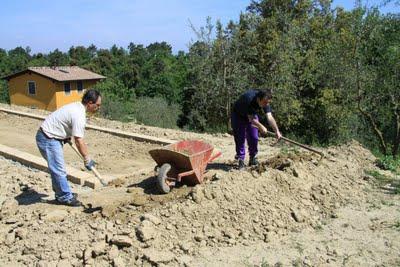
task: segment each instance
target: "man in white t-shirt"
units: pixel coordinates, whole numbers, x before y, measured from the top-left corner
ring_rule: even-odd
[[[75,102],[64,106],[49,115],[42,124],[36,135],[36,142],[41,154],[47,161],[52,180],[52,186],[57,203],[70,206],[81,206],[81,202],[77,199],[76,194],[73,194],[67,180],[67,175],[65,167],[63,149],[63,145],[66,141],[70,141],[72,136],[80,153],[84,159],[84,164],[87,169],[91,170],[95,163],[89,155],[87,146],[84,141],[84,135],[86,120],[86,112],[95,113],[101,105],[101,95],[97,90],[89,89],[84,94],[81,102]]]

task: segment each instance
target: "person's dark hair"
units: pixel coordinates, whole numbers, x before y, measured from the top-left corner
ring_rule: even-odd
[[[98,99],[101,95],[100,92],[94,89],[88,89],[84,94],[82,98],[82,104],[88,104],[89,102],[96,103]]]
[[[257,98],[260,99],[266,98],[268,99],[272,99],[272,93],[273,95],[272,89],[261,89],[263,90],[258,90],[257,94],[256,95]]]

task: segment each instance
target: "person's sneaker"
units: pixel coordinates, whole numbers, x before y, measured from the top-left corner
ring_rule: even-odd
[[[258,166],[259,164],[258,159],[255,157],[251,157],[249,160],[249,166]]]
[[[239,159],[238,164],[238,169],[241,171],[245,169],[245,165],[244,160]]]
[[[77,197],[74,197],[69,200],[64,202],[61,202],[57,200],[57,204],[62,205],[74,207],[78,207],[82,206],[82,203],[77,199],[75,198]]]

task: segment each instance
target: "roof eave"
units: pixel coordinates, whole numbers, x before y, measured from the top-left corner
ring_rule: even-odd
[[[70,79],[56,80],[60,82],[76,81],[80,81],[95,80],[101,80],[107,78],[105,77],[101,78],[91,78],[79,79],[73,78],[75,79]]]
[[[19,71],[3,77],[1,77],[2,81],[4,78],[4,80],[8,80],[8,81],[12,78],[19,75],[29,71],[28,69],[24,69],[26,70]]]
[[[88,80],[101,80],[106,78],[107,77],[103,76],[96,78],[75,79],[67,79],[59,80],[47,75],[45,75],[32,69],[27,68],[26,70],[16,72],[7,76],[1,77],[0,79],[9,81],[11,79],[19,75],[21,75],[27,72],[32,72],[46,78],[59,82],[74,81],[83,80],[81,81]]]

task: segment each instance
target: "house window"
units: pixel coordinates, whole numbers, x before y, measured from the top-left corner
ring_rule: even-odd
[[[28,81],[28,94],[31,95],[36,95],[36,85],[34,81]]]
[[[83,82],[81,81],[77,81],[77,89],[78,93],[82,93],[83,89]]]
[[[71,93],[71,87],[69,82],[65,82],[64,85],[64,89],[65,95],[70,95]]]

